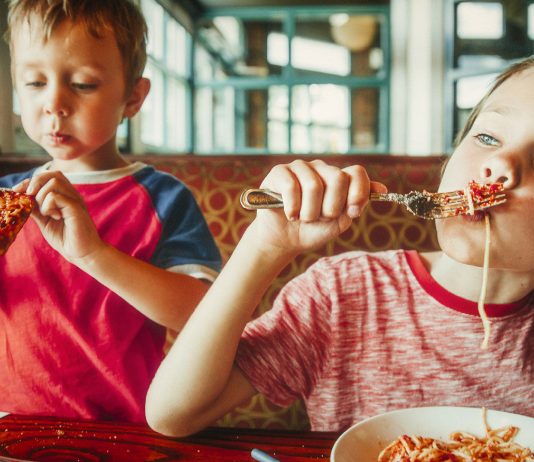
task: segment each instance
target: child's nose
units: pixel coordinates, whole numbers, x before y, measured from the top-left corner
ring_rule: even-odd
[[[521,164],[518,158],[512,153],[507,153],[503,154],[497,154],[490,157],[484,161],[481,167],[480,177],[487,183],[503,183],[505,189],[511,189],[515,187],[519,184],[521,177]]]
[[[44,107],[44,111],[49,115],[55,115],[59,117],[66,117],[69,113],[68,106],[60,90],[56,88],[50,87],[47,93],[47,98]]]

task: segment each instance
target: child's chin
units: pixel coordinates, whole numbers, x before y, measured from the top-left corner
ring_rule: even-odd
[[[473,266],[482,266],[483,262],[484,242],[481,240],[479,245],[475,240],[467,238],[468,230],[455,230],[455,235],[453,235],[452,231],[448,233],[438,234],[438,238],[442,251],[450,258],[460,263]]]

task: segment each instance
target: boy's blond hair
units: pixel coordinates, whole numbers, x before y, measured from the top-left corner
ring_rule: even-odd
[[[48,40],[59,24],[66,20],[83,23],[90,34],[97,38],[101,38],[105,30],[109,30],[113,33],[123,60],[127,92],[131,90],[137,79],[141,77],[146,63],[146,52],[147,26],[144,18],[138,7],[130,0],[10,0],[8,10],[8,26],[5,36],[12,52],[13,46],[12,42],[14,30],[22,25],[25,20],[29,24],[36,18],[41,21],[44,33],[44,41]]]

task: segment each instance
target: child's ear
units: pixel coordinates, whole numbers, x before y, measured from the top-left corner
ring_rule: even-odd
[[[130,118],[134,116],[140,109],[143,103],[149,92],[151,85],[149,79],[143,77],[139,77],[135,83],[127,99],[126,104],[123,115],[124,118]]]

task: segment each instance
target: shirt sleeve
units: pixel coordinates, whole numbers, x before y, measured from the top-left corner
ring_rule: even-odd
[[[221,256],[200,208],[190,190],[181,182],[170,175],[150,169],[144,169],[137,180],[145,187],[152,198],[155,207],[162,224],[162,234],[151,260],[153,264],[159,267],[205,279],[213,280],[221,268]]]
[[[284,287],[275,301],[272,309],[247,325],[243,333],[237,354],[237,364],[256,389],[277,405],[286,406],[298,398],[305,397],[311,393],[324,365],[328,346],[330,302],[327,288],[321,286],[321,268],[315,264],[306,272],[293,280]]]
[[[35,168],[30,170],[23,172],[9,174],[2,177],[0,177],[0,187],[7,188],[11,188],[13,187],[25,179],[30,178],[33,174],[36,169]]]

